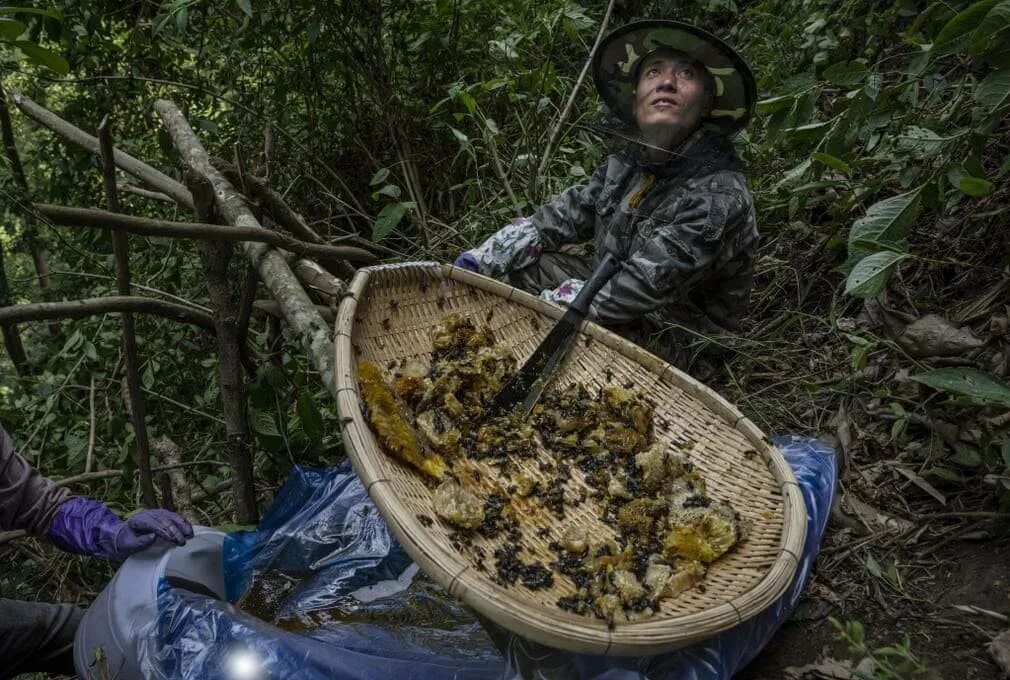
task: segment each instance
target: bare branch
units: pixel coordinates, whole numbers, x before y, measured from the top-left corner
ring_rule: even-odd
[[[186,306],[156,299],[137,296],[107,296],[109,297],[89,298],[64,302],[49,302],[25,304],[0,308],[0,324],[17,323],[55,319],[69,319],[82,318],[100,314],[130,312],[151,314],[194,325],[213,333],[214,329],[213,319],[207,314]]]
[[[61,225],[106,228],[118,231],[126,231],[140,235],[196,239],[210,241],[227,241],[234,242],[251,241],[265,243],[302,255],[328,260],[346,259],[364,263],[374,263],[378,260],[372,253],[356,247],[320,245],[297,240],[285,234],[260,227],[238,227],[201,223],[179,222],[137,217],[102,210],[45,204],[34,204],[35,209],[54,223]]]
[[[333,368],[333,345],[329,327],[314,308],[311,301],[291,271],[282,255],[261,244],[246,241],[243,245],[246,255],[257,268],[261,278],[284,311],[285,320],[299,335],[310,359],[319,372],[322,380],[332,394],[336,395],[335,372]],[[186,163],[209,180],[214,188],[219,211],[227,223],[242,227],[261,227],[249,209],[245,200],[218,170],[212,166],[206,151],[175,104],[166,100],[158,100],[154,106]]]

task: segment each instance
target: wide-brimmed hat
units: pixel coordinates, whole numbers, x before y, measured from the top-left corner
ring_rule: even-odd
[[[752,72],[742,57],[721,39],[693,25],[673,20],[643,20],[627,24],[615,30],[604,38],[594,57],[593,66],[594,81],[603,100],[613,113],[626,122],[635,124],[633,110],[639,62],[651,52],[663,48],[681,51],[704,65],[715,81],[713,109],[703,121],[703,126],[724,134],[731,135],[744,127],[751,117],[756,99],[756,85]]]

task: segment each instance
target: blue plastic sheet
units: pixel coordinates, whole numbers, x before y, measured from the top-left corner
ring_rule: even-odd
[[[158,595],[159,615],[151,626],[142,660],[147,677],[182,680],[275,678],[312,680],[401,678],[615,678],[666,677],[687,680],[728,680],[762,650],[799,601],[824,533],[836,485],[835,457],[832,448],[815,439],[787,435],[774,440],[795,473],[809,513],[806,540],[797,574],[784,595],[761,614],[709,639],[666,654],[639,658],[581,655],[550,649],[490,625],[482,626],[469,611],[420,574],[390,533],[348,464],[329,470],[295,468],[256,531],[232,533],[225,541],[225,573],[229,601],[238,600],[257,572],[284,572],[298,578],[298,585],[285,594],[277,615],[290,618],[354,602],[364,616],[328,621],[299,633],[281,629],[238,610],[231,604],[161,584]]]

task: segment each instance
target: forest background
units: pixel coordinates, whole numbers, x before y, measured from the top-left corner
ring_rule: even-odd
[[[840,656],[872,677],[998,677],[986,645],[1007,624],[1010,602],[1006,521],[1010,506],[1010,331],[1008,298],[1010,129],[1010,0],[702,0],[691,2],[525,0],[369,0],[258,2],[251,0],[139,0],[132,2],[64,2],[0,8],[0,77],[5,91],[22,93],[92,134],[108,113],[117,147],[178,177],[178,155],[151,106],[160,97],[180,104],[208,150],[263,178],[325,238],[354,233],[379,244],[390,260],[449,260],[511,219],[590,175],[614,144],[613,129],[590,83],[578,80],[602,21],[612,28],[634,18],[665,17],[695,22],[739,47],[757,75],[760,97],[755,122],[735,139],[755,196],[763,239],[750,321],[739,336],[697,340],[723,349],[710,383],[767,432],[831,435],[841,451],[841,499],[808,597],[752,677],[821,677]],[[121,316],[107,314],[69,321],[19,325],[24,362],[0,355],[0,420],[32,462],[54,479],[105,470],[121,471],[77,487],[127,513],[140,507],[135,434],[124,406]],[[1,307],[116,294],[112,239],[103,230],[56,227],[32,208],[31,201],[78,206],[105,206],[99,159],[26,119],[11,105],[12,133],[27,189],[9,160],[0,166]],[[191,519],[215,526],[234,526],[236,509],[226,490],[230,479],[213,336],[157,316],[137,315],[141,386],[151,438],[167,436],[179,446],[185,483],[204,491]],[[257,507],[262,512],[293,463],[329,466],[343,458],[336,409],[296,338],[257,308],[247,335],[250,355],[261,358],[248,375],[247,411]],[[89,602],[112,568],[63,554],[35,541],[0,535],[0,590],[7,596]],[[201,258],[192,241],[131,236],[130,263],[136,293],[205,310],[210,306]],[[170,203],[122,192],[123,211],[161,219],[192,219]],[[232,258],[236,292],[247,278],[243,259]],[[38,255],[43,252],[49,270],[38,277]]]

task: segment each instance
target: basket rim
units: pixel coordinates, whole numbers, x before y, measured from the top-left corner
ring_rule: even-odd
[[[436,540],[416,540],[429,533],[369,458],[381,449],[361,411],[357,380],[356,355],[352,342],[356,311],[375,271],[426,269],[433,277],[460,282],[558,320],[565,310],[499,281],[447,264],[416,262],[362,268],[355,274],[339,307],[334,326],[334,342],[337,402],[346,452],[367,491],[397,540],[426,573],[459,599],[499,625],[541,643],[574,652],[639,656],[665,651],[703,639],[743,622],[772,604],[787,588],[797,570],[806,534],[806,508],[796,479],[781,453],[761,431],[732,404],[705,385],[637,345],[588,320],[583,322],[579,330],[657,375],[657,380],[669,380],[706,406],[731,427],[741,432],[762,458],[780,488],[783,514],[778,554],[761,579],[748,590],[715,607],[688,614],[648,618],[637,622],[620,622],[610,630],[604,621],[553,608],[534,606],[511,597],[510,591],[473,569],[468,561]]]

